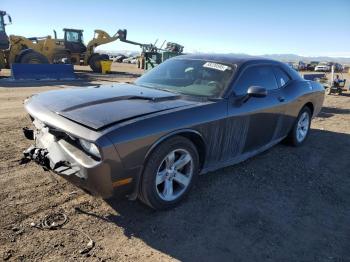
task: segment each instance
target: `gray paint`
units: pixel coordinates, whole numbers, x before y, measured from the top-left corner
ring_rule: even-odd
[[[237,66],[237,72],[222,98],[213,101],[185,96],[179,96],[167,92],[154,90],[132,85],[121,84],[103,88],[94,88],[51,91],[33,97],[25,102],[25,107],[31,116],[42,121],[47,125],[64,131],[73,137],[82,138],[94,142],[101,150],[102,159],[93,167],[84,166],[80,158],[73,159],[67,158],[73,164],[78,165],[87,179],[79,179],[72,175],[68,179],[93,192],[108,197],[120,191],[131,194],[135,198],[143,167],[153,149],[165,139],[173,135],[195,136],[204,146],[201,174],[221,167],[237,163],[266,150],[283,139],[289,132],[301,108],[308,103],[312,104],[315,116],[320,111],[324,97],[324,89],[319,83],[306,81],[286,66],[276,61],[257,59],[239,59],[229,56],[199,56],[181,56],[173,59],[191,58],[230,63]],[[270,92],[263,98],[251,98],[243,104],[241,97],[236,97],[233,91],[237,79],[244,68],[254,64],[268,64],[280,66],[288,72],[293,79],[287,86]],[[133,184],[118,188],[117,192],[112,187],[112,182],[133,176]],[[84,157],[89,157],[85,152],[77,148]]]

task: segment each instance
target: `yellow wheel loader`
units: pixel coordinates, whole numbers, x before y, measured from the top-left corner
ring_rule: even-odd
[[[46,55],[49,55],[50,48],[43,48],[51,43],[49,37],[39,41],[35,40],[36,41],[19,36],[12,36],[8,37],[5,30],[5,26],[12,23],[11,17],[4,11],[0,11],[0,68],[10,68],[11,64],[16,62],[23,63],[50,63]],[[5,23],[5,16],[8,20],[8,23]],[[53,47],[52,43],[50,47]]]
[[[102,70],[100,62],[109,59],[108,55],[96,53],[94,51],[97,46],[112,42],[118,40],[120,32],[125,32],[125,30],[119,30],[115,35],[111,36],[107,33],[101,30],[95,30],[94,38],[85,46],[83,42],[83,30],[73,29],[64,29],[64,39],[58,39],[55,31],[55,39],[50,36],[28,38],[21,36],[11,35],[8,38],[5,31],[5,25],[4,18],[7,14],[3,11],[0,11],[0,68],[10,68],[12,63],[36,64],[55,63],[71,63],[77,65],[89,65],[94,72],[101,72]],[[8,16],[10,23],[12,19]]]
[[[115,35],[111,36],[103,30],[96,30],[93,39],[85,46],[83,39],[83,30],[75,29],[63,29],[64,33],[64,39],[58,39],[55,30],[55,52],[54,52],[56,60],[62,59],[66,59],[68,63],[84,65],[89,65],[94,72],[101,72],[101,61],[109,60],[109,55],[96,53],[94,51],[96,47],[105,44],[115,41],[119,38],[119,33],[126,30],[119,30]]]

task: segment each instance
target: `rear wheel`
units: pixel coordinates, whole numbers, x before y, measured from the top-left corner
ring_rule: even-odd
[[[168,139],[157,147],[152,153],[146,163],[142,179],[139,197],[144,203],[155,209],[165,209],[173,207],[183,199],[189,191],[198,173],[199,158],[196,148],[190,140],[179,136]]]
[[[21,56],[19,62],[23,64],[48,64],[49,62],[47,58],[43,55],[40,53],[33,51],[26,53]]]
[[[107,61],[109,60],[109,56],[105,54],[99,55],[101,54],[93,54],[89,60],[89,65],[93,71],[93,72],[100,73],[102,72],[102,67],[100,62],[103,61]]]
[[[310,110],[308,107],[304,107],[300,112],[293,126],[293,127],[288,136],[287,139],[290,144],[294,146],[299,146],[303,144],[307,138],[307,137],[309,133],[311,123],[311,119],[312,115]]]

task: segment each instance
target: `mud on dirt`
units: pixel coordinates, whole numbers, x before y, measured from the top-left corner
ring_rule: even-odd
[[[228,167],[200,177],[188,198],[181,205],[170,211],[156,212],[136,201],[111,199],[107,201],[90,196],[59,177],[43,170],[33,163],[18,165],[22,153],[31,143],[23,137],[21,129],[31,124],[23,108],[23,100],[32,94],[52,89],[73,87],[77,84],[42,84],[35,87],[0,87],[0,259],[12,261],[164,261],[172,260],[191,261],[350,261],[350,92],[346,92],[343,96],[327,95],[322,111],[313,121],[310,136],[303,147],[295,148],[280,144],[260,155],[235,166]],[[81,254],[87,243],[86,237],[77,231],[65,230],[41,230],[31,226],[52,212],[64,212],[68,217],[68,221],[62,228],[71,228],[86,232],[95,242],[95,246],[89,252]],[[107,84],[116,81],[132,81],[140,72],[130,66],[123,71],[117,72],[113,76],[101,78],[91,75],[78,85]]]

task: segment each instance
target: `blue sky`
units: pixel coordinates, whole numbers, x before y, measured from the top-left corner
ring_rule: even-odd
[[[230,52],[257,55],[264,54],[291,53],[308,56],[341,56],[350,57],[350,0],[313,0],[305,1],[299,0],[289,1],[263,0],[259,1],[245,0],[238,1],[220,0],[210,1],[180,0],[174,1],[138,0],[84,0],[75,0],[45,1],[29,0],[25,1],[15,0],[1,0],[1,9],[11,14],[14,23],[6,28],[8,33],[28,36],[44,36],[52,33],[52,29],[56,29],[58,36],[62,37],[62,28],[67,27],[84,29],[84,37],[86,42],[92,38],[94,29],[102,29],[113,35],[119,28],[128,28],[128,39],[152,44],[158,37],[160,44],[165,40],[177,42],[185,46],[185,51],[190,52],[194,51],[224,53]],[[139,50],[138,47],[116,41],[100,48],[106,50]]]

